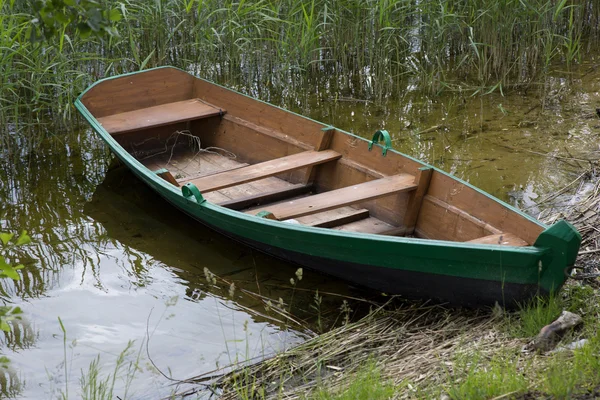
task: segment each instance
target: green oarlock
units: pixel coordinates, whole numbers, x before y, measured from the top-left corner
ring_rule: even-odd
[[[195,198],[195,199],[198,204],[202,204],[206,201],[197,187],[192,183],[187,182],[183,187],[182,185],[182,195],[186,198],[191,199],[192,197]]]
[[[377,143],[383,138],[385,142],[385,145],[383,146],[382,153],[383,156],[386,156],[387,152],[387,150],[392,148],[391,138],[389,134],[386,130],[378,130],[374,135],[371,142],[369,144],[369,148],[368,146],[369,151],[371,151],[374,144]]]
[[[261,218],[276,220],[276,218],[271,212],[264,210],[259,212],[255,215]]]

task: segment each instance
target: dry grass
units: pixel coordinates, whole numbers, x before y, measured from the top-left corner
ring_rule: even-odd
[[[575,195],[587,186],[587,190],[581,198],[571,197],[568,204],[558,204],[542,213],[541,218],[550,224],[560,219],[564,219],[572,223],[582,235],[582,242],[576,265],[574,278],[588,280],[597,278],[600,274],[599,264],[600,256],[600,183],[598,166],[596,161],[590,168],[579,175],[577,179],[564,189],[557,192],[554,196],[570,197],[564,194],[575,189]],[[547,201],[556,200],[552,198]]]
[[[249,398],[279,398],[294,399],[305,398],[309,392],[324,385],[334,392],[349,385],[349,377],[360,373],[364,366],[375,360],[383,380],[392,382],[396,386],[406,386],[406,397],[435,382],[442,383],[450,371],[456,353],[468,343],[470,351],[475,351],[481,356],[494,353],[499,348],[519,348],[523,342],[511,338],[497,329],[497,319],[489,312],[466,310],[451,310],[438,306],[394,305],[389,303],[356,322],[349,323],[314,338],[290,350],[244,368],[237,369],[215,378],[214,373],[209,376],[201,375],[193,379],[196,383],[211,384],[222,390],[222,399]]]

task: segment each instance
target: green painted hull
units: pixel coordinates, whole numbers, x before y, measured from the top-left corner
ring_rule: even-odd
[[[80,100],[84,92],[75,103],[76,107],[122,162],[155,191],[173,205],[195,219],[234,239],[277,257],[354,282],[359,285],[394,294],[477,306],[497,302],[510,306],[539,294],[544,295],[559,289],[565,281],[575,261],[581,240],[579,233],[565,220],[545,229],[533,246],[521,247],[489,245],[356,233],[284,223],[249,215],[221,207],[187,193],[188,197],[179,189],[163,180],[147,169],[119,145],[103,128]],[[491,201],[501,202],[489,195]],[[511,208],[516,214],[521,212]]]

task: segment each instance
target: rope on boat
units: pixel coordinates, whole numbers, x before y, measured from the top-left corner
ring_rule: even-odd
[[[233,153],[220,147],[210,146],[206,148],[202,148],[201,141],[200,137],[191,134],[189,130],[184,130],[182,131],[176,131],[167,139],[166,143],[168,143],[171,138],[175,135],[175,141],[171,148],[171,153],[167,164],[170,164],[173,156],[173,152],[178,140],[180,135],[187,136],[189,140],[190,147],[193,149],[195,144],[197,147],[197,151],[192,158],[191,162],[198,154],[202,153],[206,153],[220,155],[231,159],[235,159],[238,157]]]
[[[189,130],[185,130],[181,131],[176,131],[171,134],[164,143],[164,149],[153,153],[144,155],[144,151],[138,151],[136,148],[141,146],[151,140],[159,140],[159,137],[150,137],[136,143],[132,143],[133,148],[132,153],[138,160],[142,160],[168,153],[171,146],[169,158],[166,164],[170,164],[174,154],[174,150],[181,135],[185,136],[189,138],[189,145],[192,149],[196,148],[198,149],[192,157],[190,161],[193,161],[196,156],[201,153],[206,153],[220,155],[232,159],[237,159],[237,155],[225,149],[219,147],[213,146],[202,148],[201,139],[197,136],[191,134]],[[169,142],[174,138],[173,144],[169,147]],[[186,166],[189,166],[189,162]]]

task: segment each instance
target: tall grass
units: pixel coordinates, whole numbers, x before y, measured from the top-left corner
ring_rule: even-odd
[[[508,314],[506,324],[510,333],[515,337],[530,338],[538,334],[543,327],[553,322],[561,313],[565,305],[562,298],[553,293],[547,298],[536,297],[525,304],[521,305],[516,315]]]
[[[348,96],[376,99],[399,95],[409,85],[435,92],[448,88],[482,90],[527,87],[537,82],[557,63],[572,68],[596,48],[599,32],[600,6],[596,0],[471,0],[459,2],[444,0],[424,0],[417,2],[405,0],[157,0],[150,2],[105,0],[105,6],[121,8],[124,17],[117,25],[120,37],[81,39],[74,29],[67,28],[64,35],[43,43],[33,43],[28,40],[31,19],[29,2],[0,0],[0,116],[2,144],[6,147],[11,138],[7,132],[19,132],[48,121],[71,128],[74,112],[72,101],[83,88],[100,77],[167,64],[184,68],[209,79],[224,83],[273,102],[273,92],[286,97],[302,86]],[[21,135],[34,144],[39,136]]]
[[[501,355],[496,355],[490,360],[481,360],[479,355],[475,354],[471,354],[464,359],[459,359],[454,362],[454,367],[458,376],[463,374],[462,379],[456,379],[456,377],[449,377],[449,382],[447,390],[449,397],[454,400],[482,400],[496,398],[510,398],[516,394],[526,392],[528,388],[528,383],[526,378],[519,370],[516,356],[511,354]]]
[[[306,398],[312,400],[385,400],[394,398],[396,390],[392,382],[383,378],[375,363],[371,361],[360,369],[353,377],[352,382],[348,387],[336,391],[325,387],[318,388],[313,395]]]

